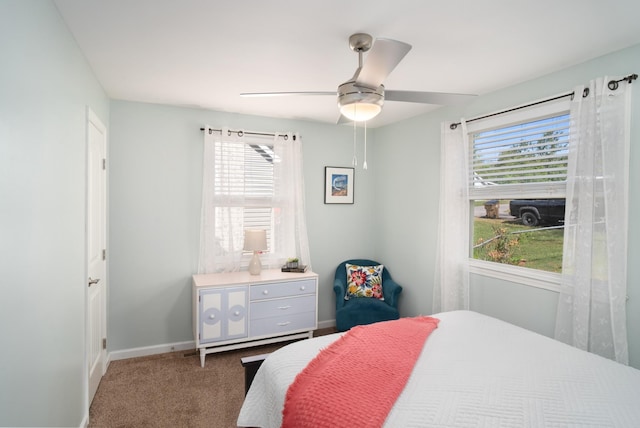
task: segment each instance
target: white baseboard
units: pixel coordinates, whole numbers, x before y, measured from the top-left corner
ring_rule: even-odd
[[[141,357],[165,353],[188,350],[195,350],[195,341],[178,342],[178,343],[156,345],[152,346],[133,348],[109,352],[105,364],[105,371],[111,361],[132,358]],[[319,321],[318,326],[319,329],[335,327],[336,323],[335,320]]]
[[[334,327],[336,326],[336,322],[335,319],[333,320],[322,321],[318,322],[318,329],[320,329]]]
[[[108,362],[118,360],[132,358],[147,356],[178,351],[191,350],[195,349],[195,341],[187,341],[185,342],[181,342],[169,344],[165,344],[121,350],[109,352]]]

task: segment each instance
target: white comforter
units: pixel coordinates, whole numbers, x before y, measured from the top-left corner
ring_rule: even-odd
[[[566,345],[554,340],[490,317],[468,311],[457,311],[432,315],[441,320],[439,326],[430,336],[406,386],[386,420],[385,427],[595,427],[640,427],[640,371]],[[293,343],[271,354],[260,367],[238,417],[238,425],[244,427],[280,427],[285,395],[290,383],[316,354],[340,335],[336,334]],[[364,394],[358,401],[365,406],[369,401]]]

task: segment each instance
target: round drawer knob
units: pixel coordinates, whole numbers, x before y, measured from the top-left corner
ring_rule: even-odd
[[[215,319],[215,315],[213,314],[212,314],[208,317],[211,319]]]
[[[234,314],[236,316],[240,315],[240,312],[239,311],[235,311]]]
[[[265,295],[269,294],[268,293],[268,290],[264,290],[263,293]]]
[[[305,289],[305,286],[301,286],[300,289],[302,291],[306,290]]]

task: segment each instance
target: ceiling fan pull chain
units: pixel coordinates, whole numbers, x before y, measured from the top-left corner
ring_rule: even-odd
[[[365,121],[364,124],[364,158],[363,169],[366,170],[367,170],[367,121]]]
[[[354,128],[353,151],[352,166],[355,167],[357,166],[356,147],[356,121],[353,122]]]

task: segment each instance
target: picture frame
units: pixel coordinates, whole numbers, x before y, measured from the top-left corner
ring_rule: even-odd
[[[354,204],[354,168],[346,167],[325,167],[325,193],[324,204]]]

